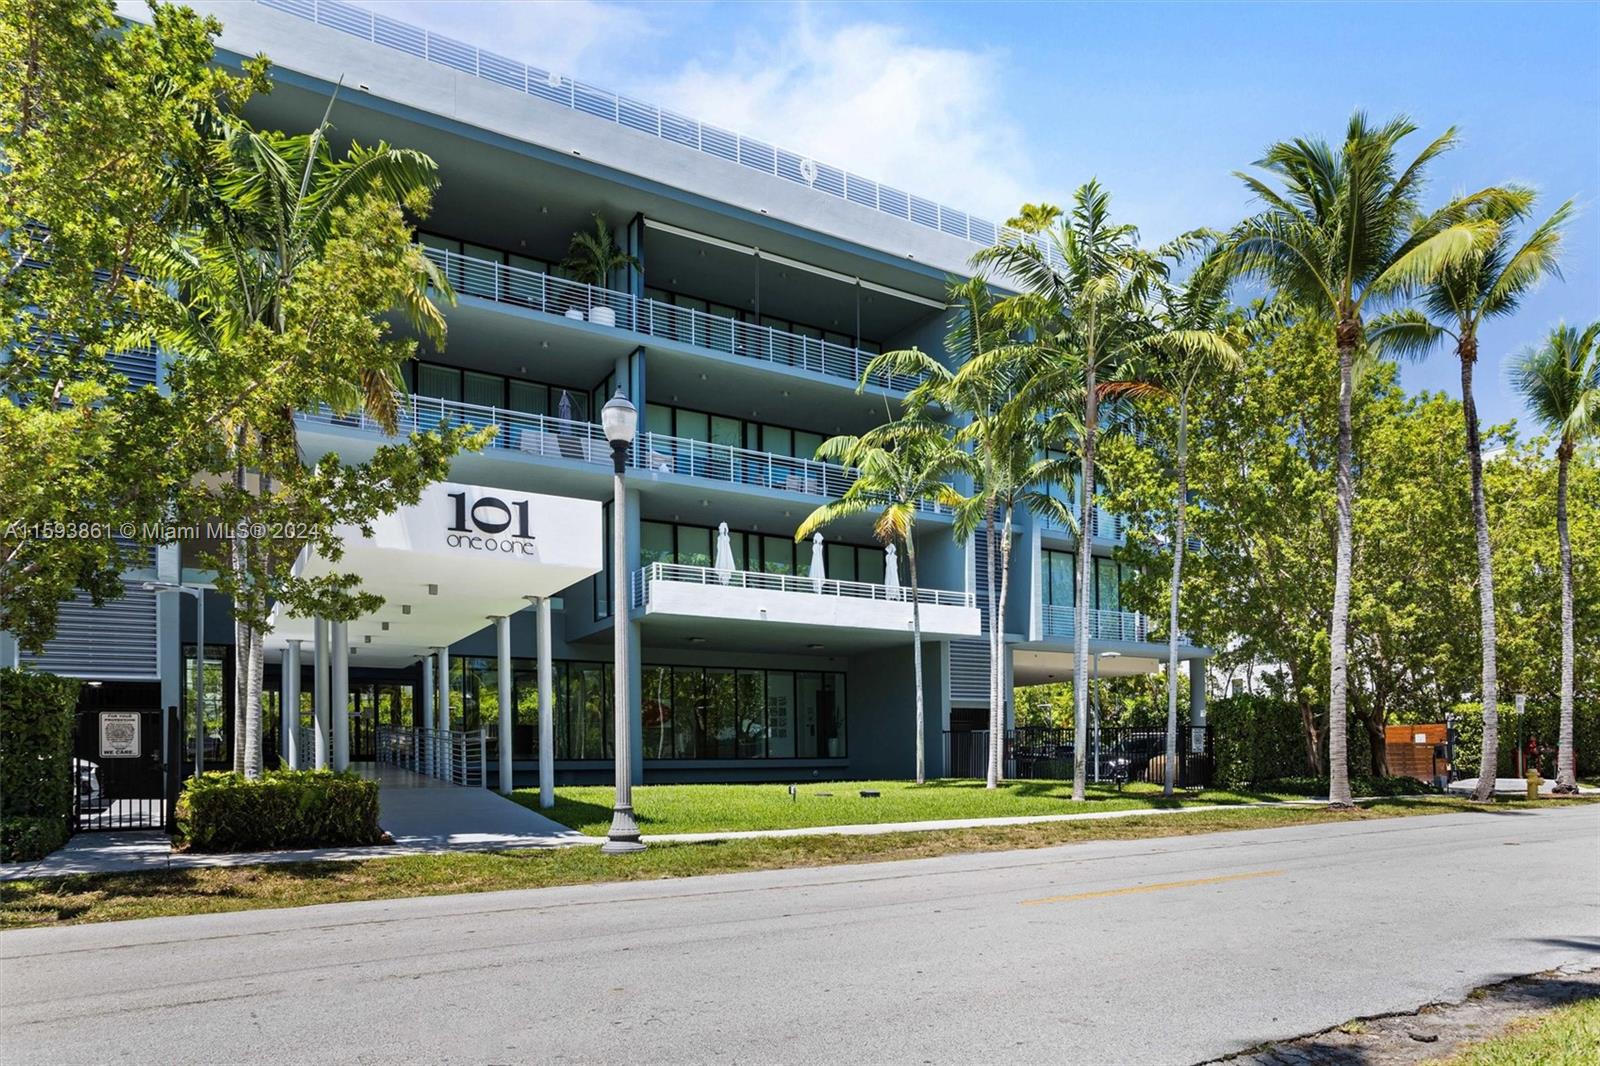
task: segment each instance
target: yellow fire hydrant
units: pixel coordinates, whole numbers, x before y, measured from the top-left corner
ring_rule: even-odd
[[[1529,770],[1526,776],[1527,788],[1527,796],[1528,800],[1537,800],[1539,797],[1539,788],[1543,784],[1543,780],[1537,769],[1535,768]]]

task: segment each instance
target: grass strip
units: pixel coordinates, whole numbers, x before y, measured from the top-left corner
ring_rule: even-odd
[[[1139,839],[1464,812],[1492,817],[1498,812],[1586,801],[1504,801],[1486,806],[1450,797],[1378,800],[1356,812],[1338,813],[1315,807],[1258,808],[1198,812],[1180,817],[1146,817],[866,836],[833,835],[657,845],[634,855],[608,856],[588,846],[529,851],[437,853],[373,859],[92,875],[0,883],[0,928],[35,927],[353,901],[683,877],[708,874],[924,858],[950,854],[1038,848],[1095,841]]]
[[[1520,1020],[1499,1035],[1460,1050],[1443,1062],[1440,1066],[1589,1066],[1600,1061],[1600,997],[1558,1008],[1545,1014]]]

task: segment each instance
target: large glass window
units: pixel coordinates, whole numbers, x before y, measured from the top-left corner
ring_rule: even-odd
[[[1074,603],[1073,591],[1076,578],[1076,559],[1074,553],[1045,549],[1042,554],[1042,587],[1044,604],[1070,608]]]
[[[1120,611],[1120,575],[1118,565],[1114,560],[1097,557],[1094,561],[1096,608],[1101,610]]]

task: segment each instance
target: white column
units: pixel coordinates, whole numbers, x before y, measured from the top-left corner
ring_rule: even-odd
[[[301,684],[301,640],[290,640],[284,654],[283,665],[284,684],[280,724],[284,739],[284,759],[287,766],[293,769],[300,769],[299,738],[298,734]]]
[[[514,711],[512,704],[511,637],[511,620],[509,616],[497,616],[496,621],[498,662],[497,667],[499,706],[498,735],[498,756],[499,790],[503,795],[510,795],[513,790],[512,727]]]
[[[432,743],[430,738],[433,725],[434,694],[433,659],[430,654],[422,657],[421,714],[421,731],[418,735],[419,740],[413,752],[416,763],[415,768],[420,772],[426,772],[426,768],[432,765]]]
[[[349,769],[349,648],[347,621],[333,621],[330,626],[330,640],[332,648],[330,691],[332,766],[337,772]]]
[[[329,637],[327,621],[317,617],[314,621],[314,720],[313,769],[328,769],[329,681]]]
[[[546,597],[538,600],[537,621],[537,652],[539,727],[539,767],[540,807],[545,808],[553,807],[555,802],[554,787],[553,669],[552,656],[552,615],[550,599]]]
[[[451,769],[450,764],[452,756],[447,735],[451,727],[449,651],[447,647],[440,647],[436,649],[438,658],[437,671],[438,696],[435,709],[437,726],[443,740],[437,753],[440,776],[450,779]]]

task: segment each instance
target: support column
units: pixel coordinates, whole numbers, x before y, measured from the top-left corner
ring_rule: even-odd
[[[1198,751],[1203,750],[1203,735],[1198,731],[1207,724],[1206,689],[1206,660],[1202,658],[1189,659],[1189,707],[1191,731],[1191,750]]]
[[[286,766],[292,769],[300,769],[299,735],[301,678],[301,640],[290,640],[284,653],[282,701],[280,716],[280,728],[283,738],[283,757]]]
[[[540,807],[547,808],[554,807],[554,727],[552,640],[552,611],[549,597],[537,600],[537,649]]]
[[[332,768],[339,772],[349,769],[349,647],[347,621],[333,621],[330,627],[330,641],[332,648],[330,687],[330,708],[332,732]]]
[[[430,738],[434,720],[435,685],[433,671],[433,659],[431,655],[424,655],[421,660],[422,668],[422,680],[420,696],[421,715],[419,726],[418,741],[412,754],[415,760],[414,769],[420,773],[428,773],[428,767],[433,765],[433,746]]]
[[[494,618],[496,628],[498,661],[497,670],[499,706],[498,727],[498,757],[499,793],[509,796],[513,790],[513,765],[512,748],[514,708],[512,702],[511,621],[510,616],[498,616]]]
[[[314,620],[314,709],[313,768],[318,769],[327,769],[329,764],[328,737],[329,713],[329,634],[327,621],[319,617]]]
[[[436,649],[438,698],[435,705],[436,723],[435,728],[440,732],[441,742],[436,751],[437,773],[446,780],[451,779],[451,753],[447,735],[451,725],[449,648],[441,647]]]
[[[9,631],[0,630],[0,669],[17,669],[20,664],[20,652],[18,643]]]

